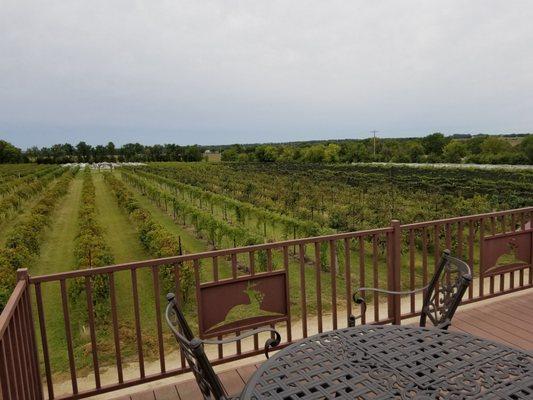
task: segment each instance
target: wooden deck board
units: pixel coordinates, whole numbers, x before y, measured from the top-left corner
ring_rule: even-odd
[[[464,309],[459,309],[453,320],[451,330],[470,334],[522,349],[533,351],[533,290],[528,290],[523,293],[511,296],[503,296],[492,300],[475,303]],[[175,384],[163,386],[156,389],[146,390],[127,396],[120,397],[121,400],[203,400],[195,380],[188,380]],[[236,394],[241,391],[260,364],[244,365],[219,373],[220,379],[230,394]]]

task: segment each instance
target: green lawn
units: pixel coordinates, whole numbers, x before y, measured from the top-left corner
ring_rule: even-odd
[[[74,246],[74,240],[78,227],[78,215],[82,185],[82,178],[79,173],[73,180],[68,193],[58,204],[51,218],[52,224],[45,232],[40,254],[36,263],[30,269],[30,275],[41,275],[71,270],[75,267]],[[64,370],[68,364],[68,360],[66,342],[59,283],[43,283],[42,290],[47,332],[52,370]]]

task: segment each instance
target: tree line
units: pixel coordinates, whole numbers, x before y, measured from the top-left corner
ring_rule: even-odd
[[[129,143],[117,147],[112,141],[105,145],[99,145],[93,146],[83,141],[75,145],[68,143],[39,148],[34,146],[24,151],[5,141],[0,140],[0,163],[11,163],[34,162],[42,164],[60,164],[74,162],[83,162],[87,163],[98,162],[137,162],[160,161],[199,161],[203,159],[203,149],[198,145],[182,146],[174,144],[156,145],[150,146],[137,143]]]
[[[354,139],[270,144],[241,144],[218,146],[182,146],[175,144],[153,145],[143,145],[139,143],[129,143],[117,147],[112,141],[105,145],[93,146],[82,141],[75,145],[68,143],[39,148],[35,146],[24,151],[0,139],[0,163],[36,162],[43,164],[52,163],[117,161],[121,162],[180,161],[190,162],[203,160],[205,150],[220,152],[222,161],[257,162],[351,163],[362,162],[435,163],[526,164],[533,164],[533,134],[499,135],[456,135],[446,136],[441,133],[434,133],[421,138],[404,138]]]
[[[501,136],[483,135],[460,135],[446,136],[441,133],[436,133],[420,138],[390,139],[378,139],[374,142],[373,138],[358,140],[346,140],[276,144],[246,145],[233,145],[222,150],[222,161],[259,162],[285,162],[330,163],[379,162],[415,163],[468,163],[491,164],[533,164],[533,134]]]

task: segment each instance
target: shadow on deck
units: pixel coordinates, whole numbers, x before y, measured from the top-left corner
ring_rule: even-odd
[[[466,305],[460,308],[454,318],[451,330],[470,334],[524,350],[533,351],[533,289]],[[151,384],[149,389],[145,388],[138,392],[125,394],[114,400],[202,400],[201,395],[195,381],[182,375],[177,383],[161,385]],[[250,360],[241,360],[240,365],[223,370],[224,365],[219,370],[219,377],[229,393],[239,393],[243,388],[245,383],[257,368],[258,364],[249,364]],[[415,319],[404,322],[407,323],[416,323]]]

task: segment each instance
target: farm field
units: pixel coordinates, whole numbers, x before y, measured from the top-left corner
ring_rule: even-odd
[[[0,165],[0,203],[5,205],[0,216],[0,287],[4,302],[17,267],[28,267],[31,275],[45,274],[203,251],[389,226],[393,218],[408,223],[533,205],[533,172],[395,167],[362,165],[342,166],[290,164],[222,163],[151,163],[145,166],[123,167],[111,171],[32,165]],[[338,292],[345,291],[345,250],[340,246],[334,250],[337,259],[332,267],[329,257],[330,251],[326,243],[315,260],[315,248],[289,248],[289,275],[291,291],[291,310],[296,319],[300,314],[300,296],[299,277],[302,257],[307,268],[303,272],[310,316],[317,305],[315,283],[316,273],[320,273],[322,284],[321,301],[324,312],[331,309],[331,286],[334,278]],[[42,284],[52,368],[55,373],[62,373],[68,367],[60,285]],[[83,281],[68,286],[68,299],[77,368],[89,365],[91,339],[87,327],[88,314]],[[363,259],[364,282],[373,286],[385,286],[387,258],[383,238],[376,236],[373,241],[349,244],[350,263],[358,266]],[[134,310],[130,272],[119,272],[114,277],[121,336],[122,355],[126,361],[135,353]],[[136,277],[138,283],[140,324],[143,335],[143,352],[147,359],[157,356],[157,341],[153,327],[156,321],[152,272],[142,269]],[[112,358],[112,339],[110,335],[110,283],[106,277],[92,280],[99,350],[103,365]],[[186,314],[194,315],[193,277],[190,266],[185,265],[181,277]],[[402,277],[405,286],[412,282],[421,285],[428,272],[418,256]],[[277,269],[283,264],[282,254],[274,253],[268,261],[267,254],[257,252],[255,266],[263,272],[270,261]],[[172,278],[164,267],[157,276],[162,301],[165,293],[173,288]],[[221,278],[231,275],[231,260],[222,260],[219,265]],[[363,281],[358,268],[350,277],[353,288]],[[202,266],[201,280],[212,280],[212,269]],[[236,267],[244,272],[249,267],[248,261],[239,259]],[[430,247],[427,264],[434,265],[434,249]],[[419,243],[425,240],[418,236],[404,239]],[[427,232],[428,244],[435,238],[436,232]],[[410,264],[409,256],[404,254],[404,265]],[[477,248],[472,248],[474,260],[478,257]],[[31,241],[25,238],[30,230]],[[371,269],[377,264],[377,274]]]

